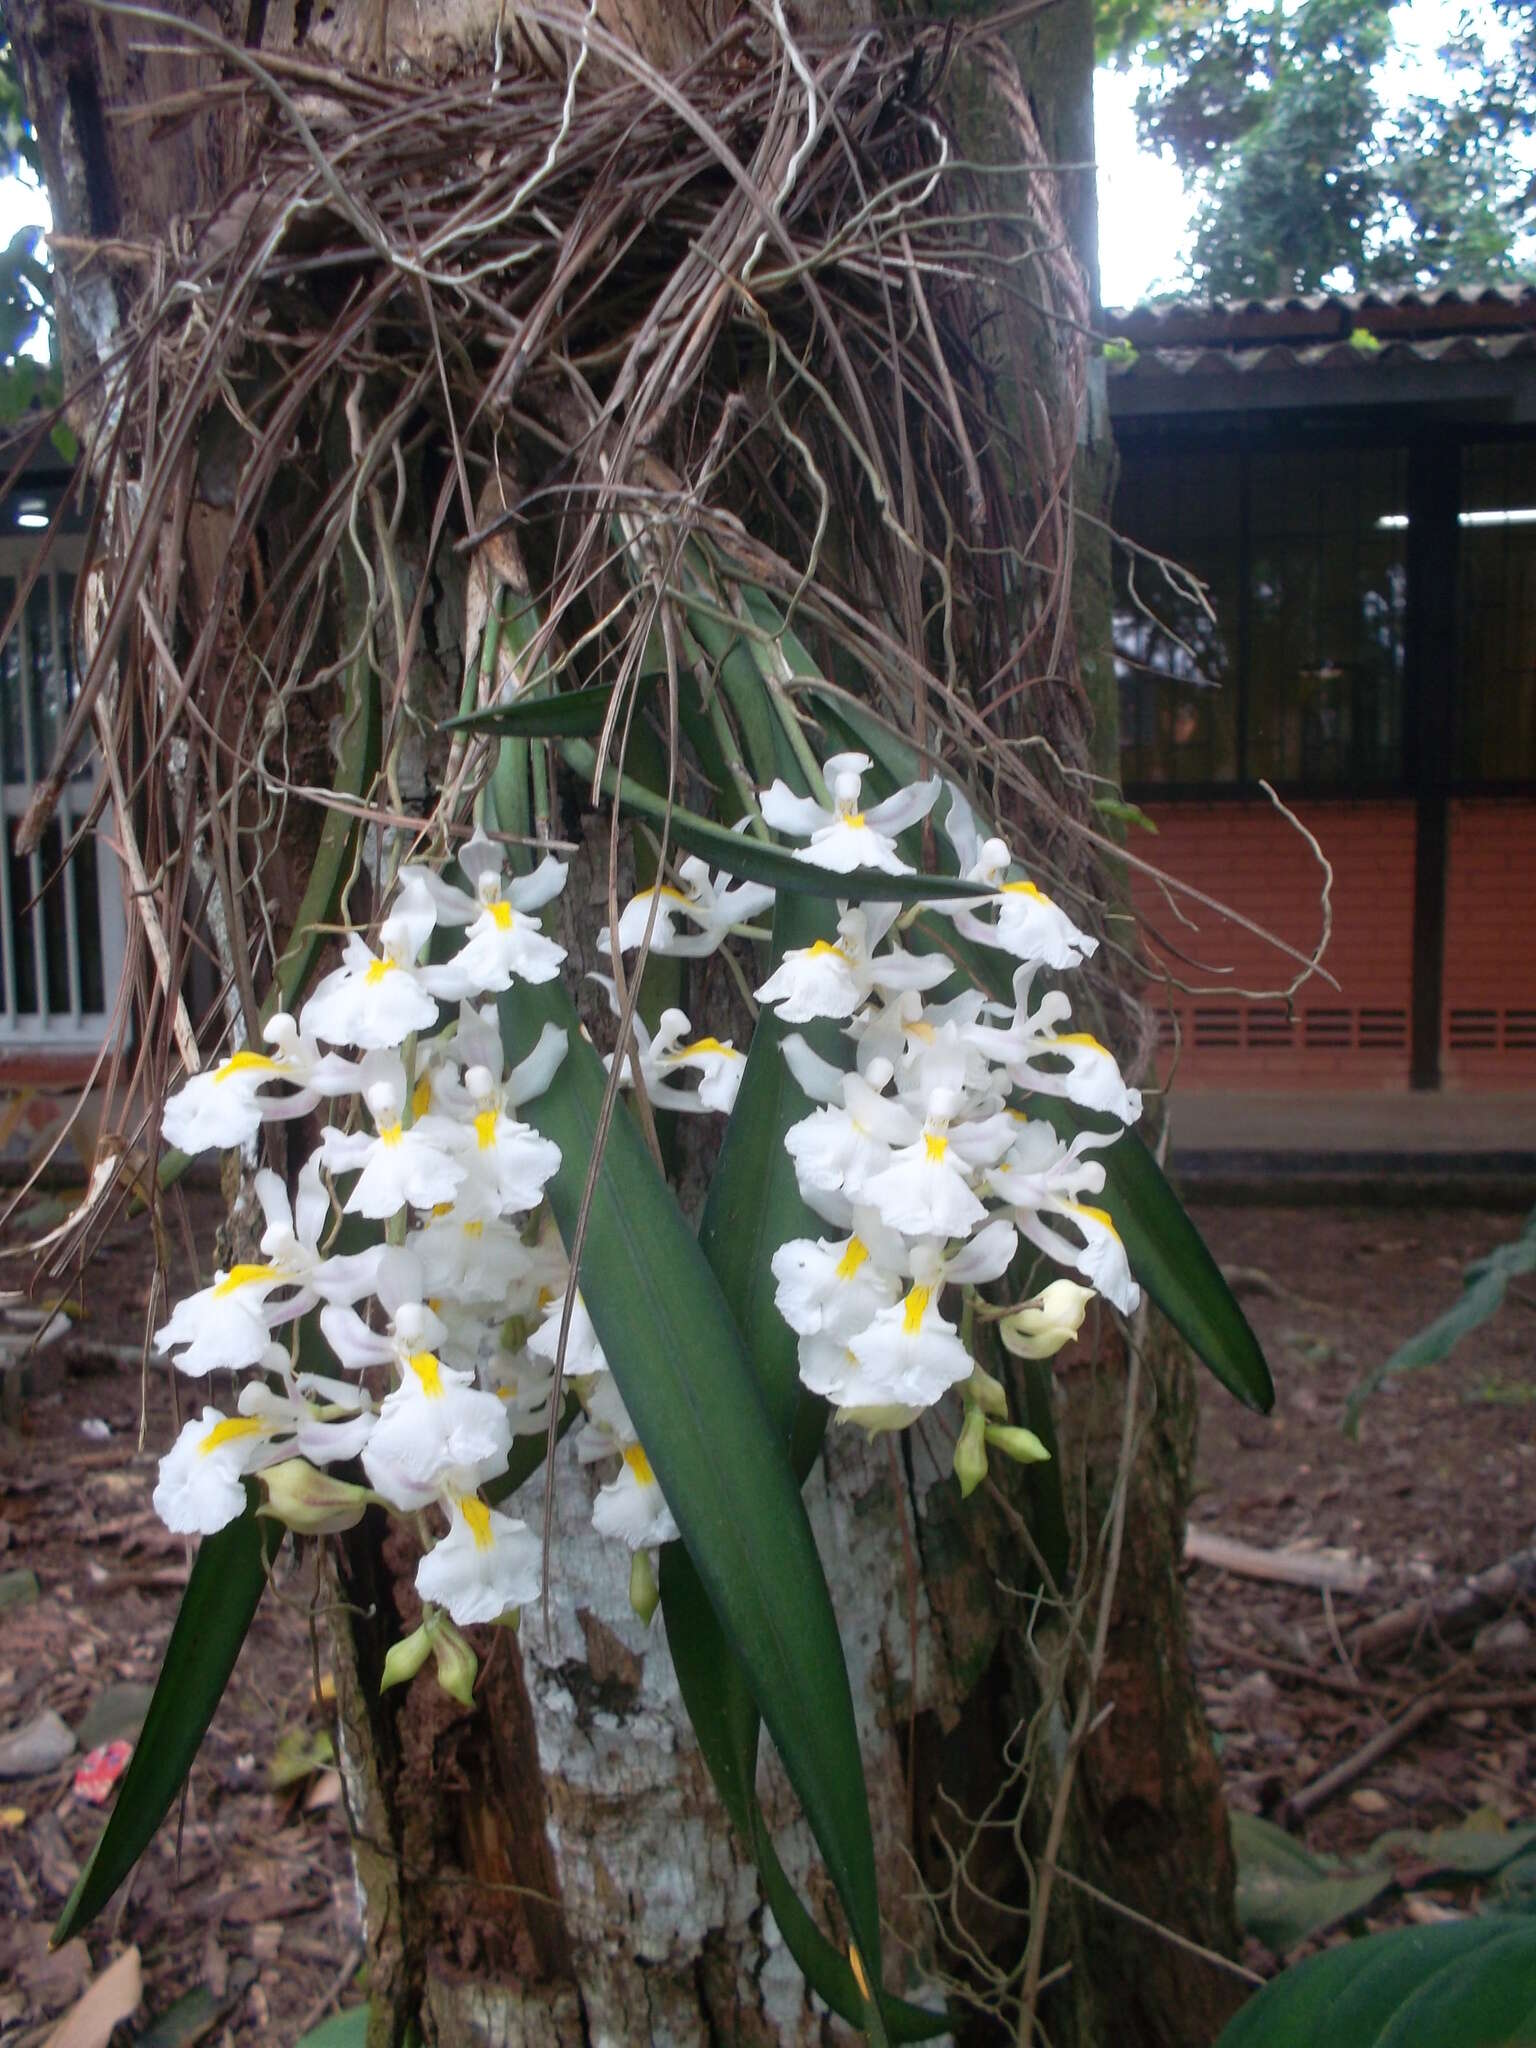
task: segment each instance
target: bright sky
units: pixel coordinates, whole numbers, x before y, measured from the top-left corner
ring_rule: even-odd
[[[1095,103],[1099,173],[1100,247],[1103,301],[1109,307],[1124,307],[1161,290],[1175,288],[1189,238],[1191,208],[1173,164],[1138,149],[1133,108],[1144,73],[1102,70],[1096,76]],[[1393,11],[1399,53],[1383,76],[1383,96],[1390,102],[1398,92],[1444,93],[1450,84],[1436,53],[1465,11],[1473,14],[1487,33],[1488,10],[1476,0],[1407,0]]]

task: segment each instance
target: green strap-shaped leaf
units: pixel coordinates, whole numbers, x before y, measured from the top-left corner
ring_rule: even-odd
[[[249,1505],[238,1519],[200,1544],[141,1732],[109,1818],[52,1934],[55,1947],[80,1931],[100,1911],[148,1845],[180,1789],[224,1690],[266,1584],[268,1572],[285,1533],[281,1526],[254,1513],[254,1489],[248,1483]]]
[[[1234,1293],[1149,1148],[1130,1130],[1118,1142],[1095,1154],[1107,1172],[1101,1204],[1116,1225],[1135,1276],[1218,1381],[1246,1405],[1265,1413],[1274,1405],[1274,1388],[1262,1349]],[[818,710],[841,739],[862,747],[875,761],[881,783],[890,788],[913,778],[919,770],[917,753],[868,714],[841,699],[817,694]],[[920,951],[925,939],[950,954],[971,978],[999,1001],[1011,1002],[1013,960],[995,949],[974,945],[937,918],[921,920],[907,942]],[[1112,1119],[1084,1110],[1062,1098],[1036,1094],[1029,1107],[1068,1141],[1086,1129],[1107,1131],[1119,1128]],[[934,823],[952,868],[958,864],[943,829],[949,807],[942,797]]]
[[[791,850],[730,830],[675,804],[670,811],[670,837],[678,844],[732,875],[766,883],[776,888],[825,900],[913,903],[958,898],[973,900],[991,893],[953,879],[920,874],[889,875],[863,867],[845,875],[797,858]],[[629,775],[619,776],[605,770],[602,785],[630,811],[661,825],[669,818],[665,797]],[[577,740],[564,745],[565,757],[576,772],[590,777],[597,763],[590,744]]]
[[[466,713],[446,722],[442,730],[480,732],[508,738],[591,739],[602,732],[613,701],[612,685],[597,685],[495,705]]]
[[[780,1862],[757,1799],[755,1785],[759,1716],[740,1664],[730,1653],[688,1554],[681,1543],[665,1546],[661,1560],[661,1600],[679,1686],[704,1758],[735,1830],[754,1858],[766,1901],[786,1944],[810,1986],[842,2019],[869,2029],[872,2016],[849,1963],[812,1919]],[[951,2029],[948,2013],[924,2009],[897,1998],[881,1996],[879,2017],[888,2039],[898,2042],[926,2040]]]
[[[1392,1930],[1323,1951],[1273,1979],[1232,2019],[1215,2048],[1296,2048],[1296,2043],[1336,2048],[1513,2048],[1536,2040],[1536,1918],[1493,1915],[1484,1919]]]
[[[812,1109],[778,1050],[785,1029],[773,1011],[763,1011],[758,1023],[700,1224],[699,1240],[740,1330],[751,1334],[751,1360],[774,1426],[790,1450],[796,1478],[802,1482],[815,1460],[825,1426],[826,1406],[798,1384],[798,1341],[775,1307],[771,1258],[781,1244],[821,1228],[801,1197],[782,1133]],[[682,1695],[708,1768],[734,1826],[758,1867],[765,1898],[791,1953],[811,1986],[841,2017],[863,2027],[871,2018],[850,1964],[814,1922],[780,1863],[755,1793],[760,1719],[752,1693],[682,1545],[672,1543],[662,1553],[660,1584],[662,1610]],[[774,953],[810,943],[830,926],[829,913],[806,898],[783,897],[775,908]],[[948,2029],[948,2016],[882,1996],[880,2017],[891,2040],[921,2040]],[[808,1029],[817,1050],[835,1059],[839,1035],[831,1024]]]
[[[721,1625],[742,1666],[810,1825],[873,1982],[880,1981],[880,1930],[872,1837],[849,1686],[833,1609],[795,1476],[718,1283],[648,1151],[633,1118],[613,1117],[594,1182],[579,1275],[583,1298],[619,1388]],[[571,1051],[548,1089],[523,1112],[562,1149],[562,1164],[547,1193],[568,1243],[575,1233],[596,1143],[606,1077],[595,1052],[580,1036],[574,1005],[558,981],[501,998],[502,1036],[513,1061],[531,1049],[546,1021],[568,1029]]]

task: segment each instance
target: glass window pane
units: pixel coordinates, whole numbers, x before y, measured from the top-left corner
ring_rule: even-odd
[[[1536,444],[1528,440],[1466,446],[1463,452],[1460,532],[1458,537],[1459,639],[1455,694],[1455,763],[1458,776],[1475,781],[1536,778]]]
[[[102,929],[98,838],[93,832],[80,841],[73,857],[72,867],[77,909],[82,1010],[88,1014],[103,1014],[106,1008],[102,953]]]
[[[1400,450],[1342,449],[1260,451],[1252,459],[1248,775],[1309,784],[1394,782],[1402,774],[1402,694],[1406,599],[1405,462]]]
[[[25,783],[30,779],[25,758],[22,717],[21,676],[21,632],[19,624],[0,652],[0,770],[6,783]],[[8,614],[16,596],[16,585],[11,578],[0,578],[0,624]]]
[[[15,839],[20,820],[7,820],[7,850],[11,914],[11,931],[16,989],[16,1008],[19,1016],[37,1015],[39,1009],[37,966],[34,943],[34,922],[30,907],[33,889],[30,861],[16,854]]]
[[[1236,653],[1239,514],[1239,470],[1235,458],[1215,451],[1130,450],[1127,455],[1115,511],[1117,529],[1146,552],[1116,548],[1113,626],[1120,708],[1121,776],[1126,783],[1231,781],[1237,776]]]
[[[71,1009],[69,974],[69,941],[67,915],[67,881],[61,867],[62,833],[56,820],[46,828],[39,851],[44,882],[42,901],[47,998],[50,1016],[69,1016]]]

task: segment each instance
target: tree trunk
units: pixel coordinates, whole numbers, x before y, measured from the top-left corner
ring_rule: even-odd
[[[895,1989],[954,1984],[958,2031],[979,2041],[1013,2037],[1030,1897],[1049,1900],[1049,1935],[1033,1954],[1036,1975],[1071,1966],[1038,2005],[1038,2025],[1061,2048],[1205,2048],[1230,2006],[1231,1978],[1091,1903],[1057,1868],[1209,1947],[1231,1947],[1231,1862],[1217,1776],[1188,1667],[1177,1567],[1193,1442],[1194,1398],[1184,1354],[1156,1325],[1144,1336],[1138,1397],[1125,1348],[1107,1327],[1060,1375],[1059,1414],[1080,1625],[1091,1636],[1104,1583],[1102,1539],[1123,1477],[1126,1535],[1093,1685],[1075,1637],[1037,1594],[1024,1541],[1035,1496],[1023,1480],[961,1506],[938,1434],[874,1441],[835,1430],[808,1487],[812,1518],[844,1634],[873,1809]],[[591,1533],[589,1477],[562,1459],[553,1514],[563,1591],[548,1621],[529,1611],[520,1632],[478,1631],[483,1674],[474,1709],[459,1708],[425,1681],[379,1697],[384,1649],[418,1619],[407,1540],[363,1526],[333,1551],[341,1749],[367,1922],[374,2044],[401,2043],[414,2026],[430,2048],[578,2042],[821,2042],[837,2030],[813,2004],[759,1897],[751,1862],[732,1838],[684,1718],[663,1634],[636,1622],[611,1550]],[[232,71],[213,55],[145,53],[145,23],[73,0],[8,0],[11,29],[42,144],[58,230],[59,306],[67,369],[105,358],[152,271],[260,156],[260,129],[210,97]],[[314,63],[312,92],[323,99],[325,65],[489,66],[501,9],[491,0],[422,9],[381,0],[224,0],[175,10],[255,51],[296,52]],[[1047,147],[1072,162],[1091,156],[1091,12],[1075,0],[1017,32],[1017,50]],[[1079,597],[1039,728],[1093,701],[1099,764],[1113,761],[1105,556],[1066,520]],[[229,585],[230,497],[209,423],[187,519],[188,614],[246,616],[252,593]],[[662,0],[605,0],[598,13],[666,69],[678,68],[736,12],[730,0],[682,10]],[[806,1830],[771,1759],[762,1795],[786,1867],[826,1926],[837,1921]],[[427,717],[456,709],[463,646],[419,640],[409,687]],[[1075,467],[1079,498],[1105,509],[1110,464],[1101,410]],[[1078,425],[1040,339],[1049,433],[1070,458]],[[293,915],[317,825],[286,844],[277,917]],[[1092,184],[1080,177],[1059,202],[1078,250],[1091,266]],[[550,40],[507,8],[506,46],[518,60],[550,62]],[[424,512],[410,571],[442,580],[440,616],[464,593],[429,556]],[[1124,1041],[1134,993],[1108,982],[1099,995]],[[978,135],[995,79],[972,81]],[[308,758],[325,761],[326,723],[316,710]],[[831,26],[855,11],[827,0],[809,13]],[[1127,1464],[1123,1423],[1128,1386],[1136,1408]],[[422,758],[414,771],[422,795],[437,767]],[[154,124],[125,118],[163,100]]]

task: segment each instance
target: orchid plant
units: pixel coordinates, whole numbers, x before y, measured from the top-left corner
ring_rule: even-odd
[[[546,1023],[528,1057],[510,1061],[490,997],[553,979],[566,956],[536,917],[564,888],[567,868],[550,855],[527,877],[507,880],[499,847],[480,828],[458,856],[473,895],[427,866],[405,864],[374,950],[357,932],[295,1019],[279,1012],[266,1027],[272,1054],[240,1051],[188,1082],[166,1107],[166,1130],[188,1151],[254,1142],[262,1122],[330,1108],[292,1205],[278,1175],[258,1172],[262,1261],[237,1265],[177,1304],[154,1343],[187,1376],[252,1372],[230,1414],[206,1405],[162,1460],[153,1503],[171,1530],[211,1535],[245,1510],[244,1478],[259,1474],[273,1515],[303,1533],[349,1527],[371,1506],[412,1519],[425,1541],[416,1579],[426,1615],[416,1643],[390,1660],[390,1682],[420,1666],[431,1644],[459,1687],[468,1655],[457,1628],[511,1617],[540,1590],[540,1543],[523,1521],[490,1505],[480,1489],[505,1474],[514,1437],[545,1435],[563,1373],[585,1412],[574,1455],[609,1469],[592,1505],[594,1527],[633,1553],[651,1553],[680,1533],[580,1297],[567,1318],[571,1269],[543,1193],[562,1157],[519,1113],[546,1089],[568,1050],[566,1032]],[[784,1023],[836,1022],[850,1054],[844,1068],[788,1033],[778,1051],[815,1107],[783,1134],[801,1197],[832,1235],[785,1240],[772,1255],[776,1309],[797,1338],[801,1382],[846,1424],[899,1429],[957,1390],[965,1412],[954,1458],[963,1491],[980,1484],[990,1448],[1025,1462],[1048,1457],[1037,1434],[1008,1423],[1006,1395],[966,1342],[979,1312],[1024,1356],[1046,1358],[1074,1338],[1096,1292],[1127,1314],[1140,1302],[1119,1233],[1102,1207],[1104,1133],[1062,1140],[1023,1107],[1034,1089],[1134,1122],[1142,1107],[1107,1048],[1069,1024],[1069,998],[1033,992],[1042,968],[1078,964],[1097,944],[1032,883],[1002,881],[1013,860],[1002,841],[980,841],[965,795],[935,775],[861,809],[869,756],[844,750],[822,764],[830,806],[773,783],[759,798],[763,821],[799,841],[793,859],[832,872],[911,876],[896,840],[947,796],[948,833],[979,890],[925,906],[1016,963],[1011,1005],[967,985],[937,1001],[955,966],[945,953],[907,950],[900,905],[838,903],[837,937],[787,949],[754,993]],[[637,892],[617,922],[617,949],[700,958],[773,908],[774,888],[713,873],[697,857],[681,863],[678,882]],[[620,1080],[664,1112],[731,1112],[746,1056],[672,1009],[622,1057]],[[979,1294],[1015,1266],[1021,1238],[1079,1276],[1000,1309]],[[333,1370],[302,1370],[288,1337],[315,1307]],[[378,1243],[358,1253],[325,1248],[345,1213],[383,1225]],[[654,1575],[645,1564],[632,1573],[633,1599],[649,1615]],[[367,1485],[317,1478],[359,1458]],[[456,951],[432,962],[433,936],[461,934]]]
[[[282,1535],[340,1536],[373,1514],[402,1518],[415,1541],[421,1621],[383,1655],[385,1689],[426,1676],[470,1707],[479,1666],[467,1632],[562,1595],[561,1562],[518,1509],[518,1490],[550,1455],[596,1469],[591,1516],[644,1621],[658,1609],[700,1748],[787,1943],[816,1991],[875,2040],[925,2038],[949,2021],[884,1989],[872,1836],[843,1649],[800,1490],[826,1428],[899,1432],[941,1408],[960,1495],[975,1494],[997,1458],[1050,1471],[1048,1361],[1077,1336],[1092,1305],[1133,1316],[1146,1285],[1234,1392],[1265,1406],[1269,1381],[1247,1325],[1144,1145],[1128,1133],[1143,1108],[1107,1046],[1074,1024],[1071,979],[1099,944],[977,817],[970,794],[823,682],[790,630],[753,592],[752,668],[721,668],[759,745],[736,749],[720,686],[693,738],[720,738],[719,822],[682,807],[673,784],[614,769],[588,739],[610,720],[613,689],[551,690],[547,677],[454,723],[494,745],[468,840],[445,818],[402,852],[372,927],[345,930],[339,962],[267,1019],[263,1037],[188,1079],[164,1107],[164,1135],[186,1154],[239,1147],[254,1167],[265,1126],[305,1119],[313,1143],[292,1187],[267,1165],[254,1172],[260,1250],[174,1305],[153,1341],[178,1374],[235,1394],[201,1403],[161,1461],[153,1503],[169,1527],[204,1540],[125,1793],[59,1925],[69,1933],[103,1904],[167,1809],[222,1689]],[[531,748],[556,740],[566,763],[655,836],[656,868],[597,931],[593,1032],[607,1006],[619,1023],[606,1055],[593,1046],[572,998],[566,868],[526,800],[540,785]],[[773,1738],[841,1902],[843,1943],[823,1933],[780,1867],[754,1788],[760,1722]],[[729,1020],[639,1001],[649,962],[697,963],[724,953],[743,996]],[[658,1130],[678,1115],[725,1123],[702,1216],[688,1217],[664,1175]],[[1029,1415],[1016,1411],[1007,1353],[1029,1378]],[[809,720],[782,685],[801,679]]]

